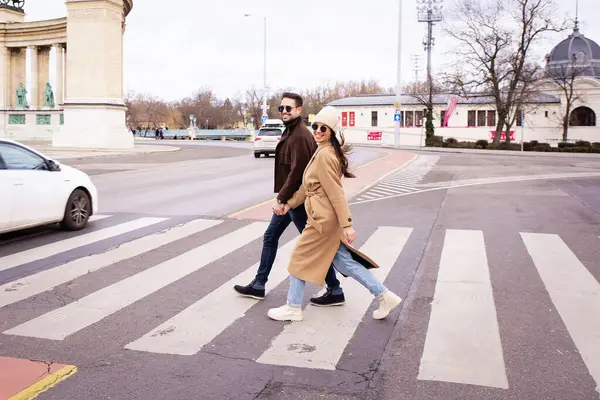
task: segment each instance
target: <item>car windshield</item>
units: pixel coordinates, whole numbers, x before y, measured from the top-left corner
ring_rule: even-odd
[[[276,128],[266,128],[264,129],[260,129],[258,135],[259,136],[280,136],[282,135],[282,131],[280,129]]]

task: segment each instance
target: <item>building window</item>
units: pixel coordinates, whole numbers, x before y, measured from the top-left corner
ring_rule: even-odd
[[[440,114],[440,127],[444,127],[444,121],[446,113],[446,110],[442,110]]]
[[[371,125],[374,127],[378,126],[378,112],[376,111],[372,111],[372,120]]]
[[[486,126],[486,111],[484,110],[478,110],[477,113],[477,126]]]
[[[424,113],[423,111],[415,111],[415,126],[419,126],[418,127],[422,126],[422,122]]]
[[[549,112],[547,111],[545,111],[545,117],[548,118],[549,114]]]
[[[405,126],[405,111],[400,111],[401,118],[400,122],[400,126],[403,127]]]
[[[494,110],[489,110],[487,113],[487,126],[495,126],[496,124],[496,111]]]
[[[406,125],[407,127],[411,127],[414,126],[414,112],[412,111],[406,111]]]
[[[476,125],[476,111],[472,110],[469,110],[468,113],[468,127],[475,127]]]

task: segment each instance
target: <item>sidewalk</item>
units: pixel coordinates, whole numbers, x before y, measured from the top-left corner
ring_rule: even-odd
[[[351,179],[344,178],[342,182],[347,199],[349,200],[357,194],[374,185],[392,173],[403,168],[416,158],[417,155],[409,152],[393,149],[389,149],[386,155],[356,168],[353,172],[355,173],[356,177]],[[272,208],[275,200],[275,193],[271,199],[232,214],[228,216],[229,218],[242,219],[251,219],[263,221],[269,221],[273,213]]]
[[[76,366],[54,363],[49,363],[42,361],[33,361],[24,359],[5,357],[0,356],[0,399],[20,400],[31,399],[44,392],[77,372]]]
[[[464,148],[452,148],[430,147],[407,146],[403,146],[368,144],[364,144],[355,144],[354,147],[371,147],[412,151],[421,151],[445,153],[458,153],[471,154],[494,155],[516,156],[531,157],[592,157],[600,159],[600,153],[575,153],[539,152],[529,151],[501,150],[468,149]]]
[[[113,150],[107,149],[92,149],[70,148],[58,148],[52,147],[51,141],[29,141],[25,140],[19,142],[36,150],[42,153],[48,157],[56,160],[72,158],[83,158],[107,156],[122,155],[127,155],[145,153],[143,154],[153,153],[175,151],[179,151],[180,147],[169,145],[152,145],[140,144],[137,139],[134,147],[130,149],[117,149]]]

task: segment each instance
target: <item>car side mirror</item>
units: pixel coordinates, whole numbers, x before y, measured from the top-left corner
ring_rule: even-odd
[[[48,167],[49,171],[61,171],[61,169],[59,165],[55,162],[52,160],[47,160]]]

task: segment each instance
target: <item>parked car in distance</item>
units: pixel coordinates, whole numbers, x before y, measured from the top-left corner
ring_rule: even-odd
[[[45,225],[60,223],[62,228],[68,230],[80,230],[86,227],[89,219],[98,209],[98,196],[97,189],[87,174],[79,170],[60,163],[21,143],[0,137],[0,234]]]
[[[270,154],[275,154],[275,149],[285,129],[282,120],[267,120],[263,126],[258,131],[254,140],[254,157],[259,158],[263,153],[266,157]]]

